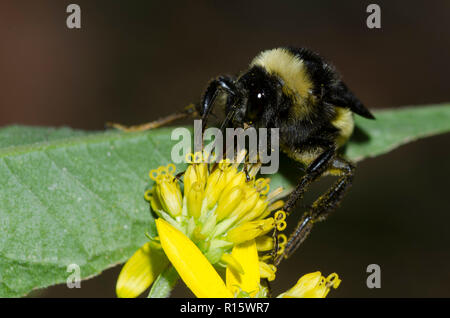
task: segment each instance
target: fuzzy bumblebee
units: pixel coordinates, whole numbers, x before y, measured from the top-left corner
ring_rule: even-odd
[[[287,214],[291,213],[296,203],[303,195],[309,185],[323,175],[330,174],[340,177],[331,189],[317,199],[309,210],[305,212],[296,229],[289,239],[283,252],[275,260],[275,265],[279,264],[283,257],[287,257],[293,253],[308,235],[315,222],[324,220],[342,199],[345,192],[351,184],[354,172],[354,165],[338,155],[338,148],[344,145],[351,135],[354,127],[353,112],[368,119],[374,119],[373,115],[353,94],[344,83],[334,67],[317,54],[307,49],[277,48],[264,51],[254,58],[248,69],[236,77],[221,76],[211,81],[204,94],[198,111],[202,117],[204,126],[214,105],[222,104],[226,117],[222,127],[243,127],[248,126],[280,129],[280,148],[290,157],[305,166],[305,174],[289,197],[283,209]]]

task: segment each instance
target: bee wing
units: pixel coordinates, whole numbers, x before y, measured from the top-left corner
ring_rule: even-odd
[[[334,86],[323,98],[323,102],[339,107],[349,108],[353,112],[363,117],[370,119],[376,119],[373,115],[354,95],[347,87],[343,82],[338,83],[340,84]]]

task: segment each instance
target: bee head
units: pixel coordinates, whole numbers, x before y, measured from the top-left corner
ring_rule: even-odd
[[[264,69],[258,66],[254,66],[238,78],[237,85],[239,88],[240,93],[235,105],[235,113],[233,121],[236,126],[243,126],[243,124],[250,124],[259,122],[264,116],[265,114],[276,106],[277,84],[272,77],[269,76]]]

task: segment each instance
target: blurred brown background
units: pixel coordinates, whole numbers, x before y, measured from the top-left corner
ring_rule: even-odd
[[[361,100],[372,109],[449,101],[448,76],[450,69],[450,1],[374,1],[381,6],[382,30],[371,30],[366,27],[366,8],[370,1],[175,1],[78,1],[81,8],[82,29],[68,29],[65,24],[68,1],[0,1],[0,125],[16,124],[62,126],[96,130],[103,129],[106,121],[136,124],[169,114],[198,99],[209,80],[216,75],[241,71],[260,50],[286,45],[308,47],[319,52],[335,64],[347,83]],[[316,226],[312,234],[296,255],[281,266],[278,279],[273,285],[276,294],[293,285],[302,273],[320,270],[324,273],[337,272],[343,279],[343,284],[329,295],[336,297],[450,297],[450,239],[449,180],[450,138],[448,134],[410,144],[381,157],[359,164],[354,186],[337,212],[326,222]],[[36,292],[33,296],[56,297],[113,297],[115,283],[120,267],[114,267],[96,278],[82,282],[82,288],[70,290],[63,285]],[[373,263],[381,265],[381,289],[367,289],[366,284],[366,266]],[[189,295],[181,282],[173,295],[179,297]]]

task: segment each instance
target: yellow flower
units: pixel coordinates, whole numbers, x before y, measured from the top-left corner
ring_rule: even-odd
[[[159,218],[155,221],[159,236],[145,244],[130,258],[122,269],[117,282],[116,292],[119,297],[135,297],[145,291],[168,266],[173,266],[185,283],[197,297],[267,297],[267,288],[261,283],[262,279],[275,280],[276,267],[266,262],[270,255],[258,255],[258,252],[265,253],[271,251],[274,245],[272,237],[265,235],[276,227],[280,232],[286,227],[285,212],[278,210],[283,207],[283,201],[277,199],[283,194],[283,189],[279,188],[269,193],[270,179],[255,177],[259,169],[259,165],[250,166],[248,175],[243,171],[238,170],[240,159],[233,165],[227,159],[216,165],[209,165],[202,154],[198,153],[189,157],[190,164],[185,172],[182,187],[178,178],[175,177],[175,166],[170,164],[151,171],[150,178],[155,181],[154,187],[145,193],[145,197]],[[282,298],[326,297],[331,287],[337,288],[341,282],[336,273],[324,278],[319,271],[301,276],[295,286],[278,296]],[[215,268],[222,267],[226,269],[225,282]],[[279,248],[283,248],[286,242],[286,236],[279,235]]]
[[[154,187],[146,193],[145,197],[151,204],[153,210],[156,214],[189,237],[197,246],[213,265],[218,265],[223,255],[230,252],[235,244],[254,239],[272,230],[275,226],[275,220],[268,216],[274,211],[282,206],[282,201],[276,199],[282,194],[282,188],[278,188],[270,194],[269,179],[255,177],[260,165],[255,165],[250,168],[248,175],[243,171],[237,169],[245,155],[243,151],[233,165],[227,158],[216,165],[207,163],[208,159],[203,153],[189,154],[186,159],[190,164],[184,174],[182,190],[179,179],[175,177],[175,166],[171,164],[159,168],[150,172],[151,179],[155,181]]]
[[[190,239],[180,231],[161,219],[157,219],[156,223],[162,246],[166,255],[185,283],[197,297],[214,297],[218,298],[241,297],[267,297],[267,289],[261,285],[261,268],[255,240],[248,241],[235,245],[229,257],[232,261],[228,263],[226,271],[226,284],[204,255]],[[331,287],[337,288],[341,282],[336,273],[324,278],[319,271],[302,276],[294,287],[278,296],[282,298],[302,298],[306,297],[323,298],[327,295]]]
[[[341,281],[336,273],[331,274],[326,278],[320,274],[322,273],[318,271],[311,273],[307,274],[300,278],[294,287],[279,296],[281,298],[325,298],[330,290],[331,287],[336,288],[340,285]]]
[[[207,164],[208,158],[201,153],[189,154],[186,160],[190,163],[184,174],[182,186],[175,174],[175,166],[172,164],[150,171],[149,176],[155,183],[153,187],[145,193],[145,199],[149,201],[153,210],[159,218],[157,225],[159,240],[154,238],[152,251],[147,253],[149,247],[145,245],[127,262],[119,276],[116,290],[119,297],[135,297],[148,288],[167,263],[166,255],[160,258],[164,261],[155,260],[157,254],[163,251],[156,246],[159,241],[168,258],[166,247],[168,243],[165,236],[159,233],[163,221],[187,237],[207,260],[208,264],[218,267],[226,267],[233,266],[233,248],[237,245],[244,244],[257,238],[262,238],[278,224],[270,214],[283,206],[283,201],[277,200],[283,193],[283,189],[279,188],[270,193],[269,178],[255,178],[260,166],[257,164],[249,167],[248,174],[237,169],[245,156],[245,151],[236,158],[236,163],[232,164],[228,159],[216,164]],[[268,265],[260,258],[257,265],[261,262],[267,276],[274,279],[274,271],[267,275]],[[258,244],[256,248],[268,252],[267,236],[264,244]],[[172,261],[175,268],[182,265]],[[151,264],[151,269],[146,268],[144,264]],[[235,267],[240,267],[235,263]]]

